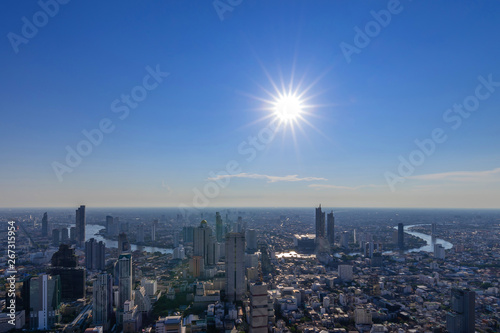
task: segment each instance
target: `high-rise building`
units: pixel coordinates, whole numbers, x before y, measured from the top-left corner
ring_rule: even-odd
[[[55,246],[59,246],[60,242],[60,230],[58,229],[53,229],[52,232],[52,245]]]
[[[93,283],[93,307],[92,314],[93,324],[97,326],[103,326],[106,331],[108,330],[111,317],[113,311],[112,300],[112,292],[113,290],[112,279],[110,275],[106,273],[99,273]]]
[[[398,223],[398,247],[400,250],[404,250],[405,245],[404,244],[404,227],[403,223]]]
[[[436,223],[432,223],[431,226],[431,234],[432,236],[436,236],[437,232],[437,225]]]
[[[100,241],[99,242],[93,238],[85,243],[85,265],[88,270],[105,270],[105,246],[104,242]]]
[[[76,227],[70,227],[70,238],[71,242],[77,241],[76,240]]]
[[[334,219],[333,211],[331,211],[331,212],[327,214],[327,236],[328,242],[330,243],[330,247],[334,245],[335,235],[334,230],[335,226]]]
[[[475,333],[475,292],[470,290],[453,288],[451,291],[451,311],[447,314],[446,323],[447,330],[451,333]]]
[[[81,267],[77,267],[77,258],[75,254],[75,249],[66,244],[61,244],[58,251],[54,253],[51,259],[51,266],[48,271],[50,275],[54,276],[58,275],[60,278],[61,300],[74,301],[80,298],[84,298],[85,294],[86,274],[85,269]]]
[[[159,220],[155,219],[152,224],[151,235],[151,239],[153,242],[156,241],[156,233],[158,226],[158,221]]]
[[[118,263],[119,297],[118,308],[123,310],[123,306],[126,300],[132,300],[132,258],[130,254],[123,254],[119,256]]]
[[[86,206],[82,205],[76,210],[76,218],[75,222],[76,228],[76,240],[79,247],[83,247],[85,242],[86,217],[85,214],[85,207]]]
[[[249,333],[268,333],[268,301],[267,284],[258,282],[250,285],[250,312]]]
[[[123,253],[129,253],[131,250],[131,246],[127,238],[127,235],[123,232],[119,234],[118,239],[118,250],[120,254]]]
[[[348,231],[344,231],[341,233],[340,242],[342,247],[345,248],[349,248],[349,245],[350,235]]]
[[[137,240],[138,243],[144,243],[145,236],[144,231],[144,225],[142,224],[141,223],[138,227],[136,240]]]
[[[233,302],[241,299],[245,291],[245,239],[244,234],[240,233],[232,233],[234,232],[226,234],[225,253],[225,263],[226,277],[225,288],[227,300]]]
[[[316,208],[315,222],[316,234],[316,243],[320,243],[320,238],[324,238],[325,236],[325,212],[322,212],[321,207],[321,203],[318,208]]]
[[[193,256],[201,256],[204,260],[205,267],[206,266],[212,265],[216,264],[215,251],[215,247],[216,243],[212,235],[212,229],[208,225],[207,220],[202,220],[200,226],[194,229],[193,250]]]
[[[435,244],[434,247],[434,256],[437,260],[438,259],[444,260],[445,258],[445,250],[442,244]]]
[[[108,235],[112,235],[111,230],[113,226],[113,217],[108,215],[107,217],[106,215],[106,234]]]
[[[43,237],[47,237],[48,235],[48,218],[47,213],[46,211],[43,215],[42,222],[42,235]]]
[[[62,227],[64,228],[61,228],[61,234],[60,232],[61,238],[61,243],[68,243],[69,241],[69,233],[67,228],[66,227]]]
[[[339,277],[342,281],[347,282],[349,282],[353,280],[353,266],[351,265],[339,265],[338,267],[338,271]]]
[[[219,212],[216,212],[216,236],[217,242],[221,243],[222,242],[224,241],[224,228],[222,218]]]
[[[33,330],[49,330],[53,328],[55,323],[58,323],[60,318],[59,310],[61,302],[61,289],[59,276],[52,276],[45,274],[31,279],[29,284],[30,290],[30,328]]]
[[[182,232],[183,238],[183,242],[185,246],[188,243],[193,243],[194,235],[194,229],[196,229],[192,226],[185,226],[187,227],[183,227]]]
[[[252,254],[256,252],[258,248],[257,247],[257,239],[256,230],[254,229],[247,229],[246,232],[246,240],[247,244],[246,245],[246,249],[247,253],[251,253]]]

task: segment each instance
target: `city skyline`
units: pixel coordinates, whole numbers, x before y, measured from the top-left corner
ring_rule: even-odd
[[[325,1],[303,2],[242,3],[223,13],[211,4],[180,3],[102,4],[97,16],[95,7],[75,2],[59,4],[57,12],[38,28],[32,24],[36,13],[47,11],[37,3],[10,2],[2,13],[4,51],[0,53],[3,87],[0,106],[4,111],[2,150],[5,162],[0,163],[1,207],[72,207],[81,204],[98,207],[307,207],[327,202],[337,207],[480,208],[499,209],[500,154],[493,145],[500,137],[497,131],[500,77],[496,69],[500,51],[494,43],[500,4],[487,2],[454,4],[384,1],[345,4]],[[37,32],[27,33],[32,25]]]

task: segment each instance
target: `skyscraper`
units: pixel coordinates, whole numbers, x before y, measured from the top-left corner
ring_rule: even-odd
[[[257,241],[256,230],[254,229],[248,229],[246,232],[246,243],[247,241],[246,249],[247,253],[251,253],[252,254],[256,252],[257,250]]]
[[[85,243],[85,265],[88,270],[105,270],[105,245],[102,241],[98,242],[93,238]]]
[[[57,274],[60,278],[61,298],[63,300],[73,301],[85,297],[85,292],[86,274],[85,269],[81,267],[77,267],[77,258],[74,248],[70,248],[68,244],[61,244],[58,251],[54,253],[51,259],[51,266],[48,271],[51,276],[56,276]]]
[[[156,233],[158,226],[158,221],[159,220],[155,219],[152,224],[151,235],[151,239],[153,242],[156,241]]]
[[[93,283],[93,307],[92,314],[93,324],[96,326],[103,326],[104,330],[108,330],[109,322],[113,310],[112,303],[112,279],[110,275],[106,273],[99,273]]]
[[[398,246],[400,250],[404,250],[405,245],[404,244],[404,227],[403,223],[398,223]]]
[[[217,242],[221,243],[222,242],[224,241],[224,228],[222,218],[219,212],[216,212],[216,236]]]
[[[42,222],[42,235],[43,237],[47,237],[48,235],[48,218],[47,213],[46,211],[43,215]]]
[[[208,225],[207,220],[202,220],[200,226],[194,229],[193,250],[193,256],[201,256],[204,260],[205,267],[206,266],[215,264],[214,251],[215,251],[214,247],[215,243],[212,234],[212,229]]]
[[[131,248],[131,246],[127,238],[127,235],[123,232],[119,234],[118,239],[118,250],[120,254],[122,253],[126,253],[130,252]]]
[[[267,284],[263,283],[255,283],[250,286],[250,323],[249,333],[268,333],[268,301]]]
[[[233,302],[241,299],[242,296],[245,292],[245,257],[244,253],[245,249],[245,238],[243,233],[232,233],[234,232],[226,234],[225,253],[226,263],[225,261],[226,279],[225,285],[226,291],[226,296],[228,301]]]
[[[470,290],[453,288],[451,291],[451,312],[447,313],[446,326],[449,333],[475,333],[475,292]]]
[[[113,217],[108,215],[107,217],[106,215],[106,231],[107,235],[112,235],[111,230],[113,227]]]
[[[335,225],[333,211],[331,211],[331,212],[327,214],[327,238],[330,244],[330,246],[333,246],[334,244],[335,236],[334,231]]]
[[[86,206],[82,205],[76,210],[76,219],[75,223],[76,227],[76,240],[79,247],[83,247],[83,246],[85,242],[85,228],[86,222],[85,211],[85,207]]]
[[[315,222],[316,232],[316,243],[319,243],[320,239],[325,237],[325,214],[321,209],[321,203],[318,208],[316,208]]]
[[[118,308],[123,311],[123,306],[125,301],[132,299],[132,258],[130,254],[123,254],[119,256],[118,263],[119,295]]]
[[[29,284],[30,290],[30,328],[33,330],[50,330],[59,320],[59,310],[61,302],[61,289],[59,276],[50,276],[46,274],[43,274],[39,276],[31,279]]]

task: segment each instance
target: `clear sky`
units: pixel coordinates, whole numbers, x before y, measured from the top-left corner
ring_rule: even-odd
[[[236,0],[206,1],[72,1],[54,6],[55,1],[41,0],[48,15],[36,1],[1,1],[0,94],[1,130],[0,153],[0,207],[122,206],[315,206],[319,203],[329,207],[429,207],[500,208],[500,130],[500,48],[498,42],[500,3],[495,1],[277,1]],[[304,108],[297,119],[271,127],[273,98],[291,83]],[[94,135],[92,144],[82,132],[100,128],[107,133]],[[67,160],[68,149],[87,154]],[[274,140],[267,140],[273,128]]]

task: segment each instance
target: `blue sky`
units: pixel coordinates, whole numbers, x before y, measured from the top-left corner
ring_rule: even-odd
[[[0,151],[0,202],[3,207],[64,206],[195,206],[197,188],[204,197],[203,206],[314,206],[320,203],[335,207],[424,207],[499,208],[499,154],[500,87],[485,87],[477,77],[500,83],[498,35],[500,4],[489,1],[466,2],[396,1],[343,2],[339,1],[242,1],[220,17],[211,1],[134,1],[106,2],[73,0],[60,5],[57,13],[41,24],[36,35],[13,47],[12,33],[23,38],[23,16],[32,24],[34,19],[44,19],[38,2],[2,1],[0,27],[3,37],[0,52],[1,77],[0,108],[2,113]],[[281,124],[273,140],[250,161],[237,148],[265,129],[271,119],[266,91],[274,93],[273,83],[288,85],[292,77],[296,88],[300,79],[308,107],[295,125],[295,135],[288,124]],[[102,119],[109,119],[114,129],[74,168],[58,177],[53,162],[65,165],[66,145],[74,149],[85,137],[81,131],[98,128]],[[112,102],[142,84],[148,67],[170,73],[122,120],[111,108]],[[395,8],[389,23],[371,35],[369,45],[357,49],[348,62],[341,49],[342,42],[355,47],[356,27],[364,31],[375,20],[371,12],[385,10]],[[436,128],[441,128],[446,138],[408,174],[399,173],[400,156],[407,160],[417,147],[414,141],[429,139]],[[443,118],[447,110],[475,95],[476,89],[481,84],[480,92],[489,96],[479,101],[477,109],[459,123]],[[236,161],[238,172],[227,178],[210,176],[226,169],[228,161]],[[222,189],[216,179],[231,180]],[[216,185],[215,194],[203,193]],[[401,177],[398,182],[387,181],[393,176]]]

